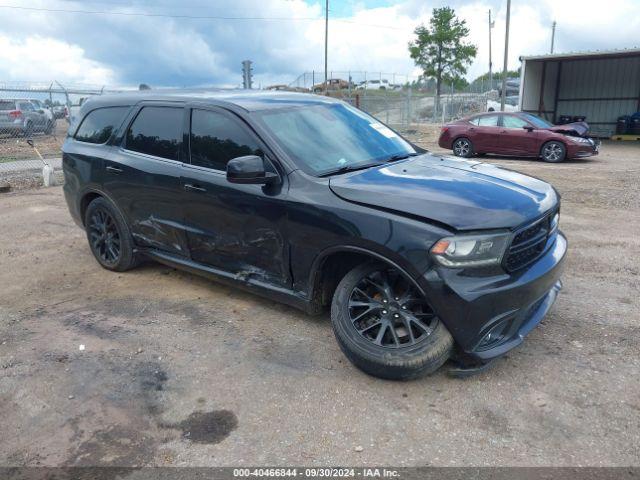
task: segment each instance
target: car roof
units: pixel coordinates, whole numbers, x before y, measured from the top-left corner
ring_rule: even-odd
[[[173,101],[207,103],[214,105],[220,105],[224,106],[233,105],[249,112],[282,108],[341,103],[342,101],[323,96],[296,92],[276,91],[229,89],[214,90],[210,89],[182,89],[168,90],[151,90],[137,91],[88,97],[85,103],[90,104],[91,109],[102,106],[132,105],[142,101]]]

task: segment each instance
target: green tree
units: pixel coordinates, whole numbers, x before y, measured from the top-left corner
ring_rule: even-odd
[[[475,57],[477,53],[477,46],[463,42],[469,33],[465,20],[458,19],[453,9],[448,7],[434,8],[428,27],[420,24],[413,33],[418,37],[409,44],[409,52],[416,65],[423,69],[425,77],[435,78],[436,84],[436,103],[440,95],[443,82],[460,85],[462,77],[467,73],[467,68]]]

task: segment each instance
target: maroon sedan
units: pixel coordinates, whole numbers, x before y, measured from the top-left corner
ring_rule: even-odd
[[[585,136],[589,127],[585,122],[581,122],[563,125],[553,125],[545,120],[529,113],[519,112],[490,112],[471,116],[443,126],[439,140],[439,147],[453,150],[455,156],[468,157],[478,154],[497,154],[523,156],[540,158],[548,162],[560,162],[567,158],[581,158],[598,154],[599,142]]]

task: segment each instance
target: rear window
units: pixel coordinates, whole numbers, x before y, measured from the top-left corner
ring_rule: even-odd
[[[497,126],[498,124],[498,116],[496,115],[490,115],[488,116],[484,116],[478,117],[478,125],[481,126]]]
[[[122,107],[112,107],[100,108],[92,111],[85,117],[77,131],[75,137],[76,140],[89,143],[97,144],[101,144],[106,142],[121,123],[125,115],[129,108],[127,105]]]
[[[16,109],[15,102],[12,101],[8,101],[0,100],[0,110],[14,110]]]
[[[126,148],[132,151],[178,161],[183,129],[183,107],[143,107],[126,134]]]

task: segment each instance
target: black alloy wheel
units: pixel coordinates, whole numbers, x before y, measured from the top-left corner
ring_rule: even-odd
[[[433,333],[438,320],[434,313],[423,298],[419,295],[406,279],[394,270],[379,270],[371,273],[363,278],[352,290],[349,299],[349,316],[355,328],[361,336],[380,347],[389,348],[398,348],[417,344]]]
[[[368,374],[385,379],[406,380],[434,372],[449,358],[453,350],[454,342],[450,333],[431,307],[428,299],[411,280],[398,270],[377,262],[359,264],[346,274],[336,287],[331,306],[331,319],[335,336],[342,351],[353,364]]]
[[[88,230],[91,248],[93,252],[105,266],[112,266],[117,264],[121,255],[121,236],[114,219],[106,209],[100,208],[96,208],[92,213],[89,219]]]

